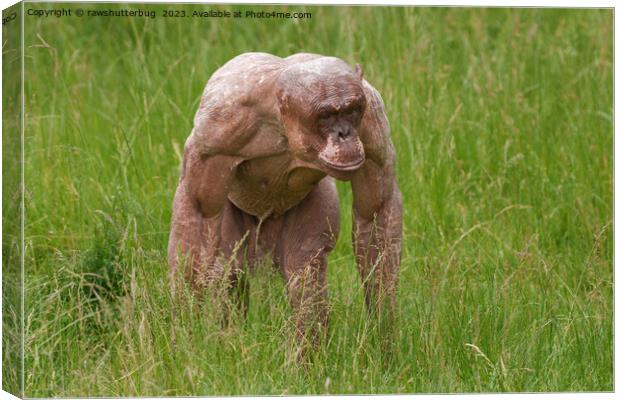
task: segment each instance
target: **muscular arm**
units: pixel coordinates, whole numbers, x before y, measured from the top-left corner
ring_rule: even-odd
[[[395,153],[389,137],[389,126],[380,97],[374,89],[367,87],[367,96],[370,100],[363,122],[362,131],[363,139],[367,148],[367,160],[363,167],[357,172],[352,181],[353,196],[353,239],[356,259],[364,286],[366,303],[370,311],[382,309],[385,304],[390,310],[394,310],[400,260],[402,232],[402,199],[394,173]]]
[[[390,146],[389,158],[384,165],[380,165],[370,159],[352,181],[354,197],[353,206],[353,239],[357,262],[364,286],[366,301],[368,309],[381,308],[387,300],[391,309],[395,306],[394,302],[399,270],[402,229],[402,202],[401,195],[394,176],[393,152]]]
[[[256,118],[256,111],[250,95],[253,86],[250,82],[244,86],[238,81],[240,74],[222,74],[215,73],[205,87],[200,104],[194,119],[194,128],[185,146],[181,176],[174,200],[172,222],[168,253],[169,265],[173,272],[180,268],[184,271],[187,279],[195,287],[203,286],[223,272],[216,262],[221,252],[223,210],[229,193],[236,166],[241,162],[243,151],[254,136],[254,132],[251,127]],[[230,90],[239,85],[243,90]]]
[[[188,145],[184,156],[182,174],[175,196],[173,206],[172,226],[168,251],[169,265],[174,272],[181,262],[187,278],[196,287],[202,287],[211,279],[215,278],[219,271],[216,260],[220,252],[222,212],[228,194],[231,181],[237,161],[234,157],[222,155],[202,156],[198,150]]]

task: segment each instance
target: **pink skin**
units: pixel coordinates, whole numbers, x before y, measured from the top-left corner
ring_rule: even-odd
[[[185,277],[197,291],[223,280],[230,287],[235,285],[243,264],[253,265],[268,255],[279,268],[286,282],[300,340],[314,339],[327,323],[326,280],[327,256],[334,246],[339,232],[338,198],[333,178],[350,181],[353,192],[353,244],[369,310],[391,315],[395,307],[402,229],[402,201],[394,173],[394,151],[389,136],[389,126],[380,95],[363,77],[359,67],[354,71],[341,59],[301,53],[283,59],[266,53],[246,53],[232,59],[213,74],[206,86],[194,122],[194,128],[186,143],[180,180],[175,196],[168,254],[171,271],[183,264]]]

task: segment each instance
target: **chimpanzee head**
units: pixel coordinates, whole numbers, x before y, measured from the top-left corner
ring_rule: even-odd
[[[366,105],[366,100],[363,89],[361,68],[357,66],[355,71],[342,60],[331,57],[324,57],[292,65],[284,70],[278,80],[277,97],[283,124],[289,142],[289,146],[296,156],[303,160],[311,162],[326,173],[340,179],[350,179],[352,173],[361,167],[365,160],[364,148],[359,136],[358,131]]]

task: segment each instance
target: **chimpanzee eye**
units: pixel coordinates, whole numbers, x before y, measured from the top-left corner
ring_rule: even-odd
[[[348,112],[348,113],[353,120],[358,120],[360,116],[360,111],[357,109],[353,109]]]
[[[323,120],[327,119],[331,117],[332,113],[330,110],[321,110],[323,111],[319,111],[318,115],[318,119]]]

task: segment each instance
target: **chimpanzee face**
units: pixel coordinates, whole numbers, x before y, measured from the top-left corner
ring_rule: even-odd
[[[319,138],[318,142],[320,147],[318,154],[319,161],[326,167],[337,170],[348,171],[356,170],[364,162],[365,156],[363,146],[358,134],[358,130],[365,107],[365,99],[363,93],[352,92],[345,95],[332,96],[329,100],[320,106],[316,112],[316,128]]]
[[[282,88],[279,97],[281,115],[291,150],[300,158],[314,163],[326,173],[340,179],[350,179],[350,173],[358,169],[365,161],[364,147],[359,137],[358,130],[367,104],[362,87],[361,79],[351,71],[346,74],[319,76],[305,76],[298,81],[294,81]]]

